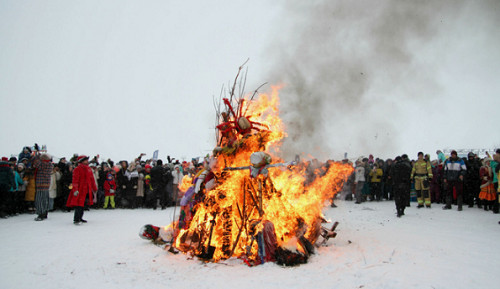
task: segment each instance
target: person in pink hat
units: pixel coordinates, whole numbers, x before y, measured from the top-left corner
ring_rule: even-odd
[[[77,158],[78,166],[74,169],[73,173],[72,184],[72,188],[68,198],[66,206],[75,208],[74,215],[74,224],[79,225],[82,223],[87,223],[87,221],[83,219],[84,210],[84,206],[87,201],[89,206],[93,204],[93,194],[97,189],[96,183],[94,177],[93,171],[89,166],[89,159],[86,155],[82,155]]]

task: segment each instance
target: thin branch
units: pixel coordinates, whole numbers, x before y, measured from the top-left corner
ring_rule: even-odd
[[[267,84],[267,82],[264,83],[257,88],[254,92],[252,96],[249,100],[246,108],[245,111],[244,115],[246,115],[247,111],[248,111],[251,101],[253,100],[259,89],[263,87],[263,86]]]
[[[234,91],[236,86],[237,80],[241,71],[246,64],[249,60],[249,58],[239,67],[238,72],[236,76],[233,84],[232,89],[230,96],[230,102],[232,102],[234,94]]]

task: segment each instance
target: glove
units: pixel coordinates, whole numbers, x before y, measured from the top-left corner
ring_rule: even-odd
[[[108,191],[112,194],[115,193],[115,190],[111,189]]]
[[[76,191],[73,193],[75,197],[78,196],[79,192],[77,191]]]

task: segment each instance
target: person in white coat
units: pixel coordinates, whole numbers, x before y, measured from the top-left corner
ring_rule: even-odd
[[[50,186],[49,187],[49,212],[53,212],[55,210],[54,207],[54,201],[57,196],[57,184],[58,182],[61,178],[61,174],[59,170],[59,167],[56,166],[55,165],[51,174]]]
[[[358,160],[357,162],[356,160],[355,177],[354,183],[355,185],[355,192],[356,204],[360,204],[362,201],[362,191],[365,181],[365,169],[362,162]]]
[[[173,199],[177,201],[175,202],[179,202],[179,195],[178,197],[179,190],[179,186],[181,185],[183,177],[183,173],[181,172],[180,167],[179,165],[175,165],[174,168],[173,172],[172,170],[173,182]]]

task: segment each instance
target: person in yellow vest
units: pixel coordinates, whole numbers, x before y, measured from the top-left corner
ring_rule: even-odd
[[[371,200],[374,200],[379,201],[382,199],[382,195],[381,186],[380,186],[383,175],[383,170],[380,168],[378,163],[374,163],[374,168],[369,173],[371,181],[371,196],[372,194]]]
[[[429,208],[431,207],[431,200],[429,190],[429,185],[430,181],[429,180],[433,178],[432,169],[430,162],[426,161],[422,152],[418,152],[418,159],[412,169],[411,175],[411,179],[413,179],[415,183],[415,189],[417,193],[417,198],[418,204],[417,208],[422,208],[424,205],[424,201],[426,207]]]

